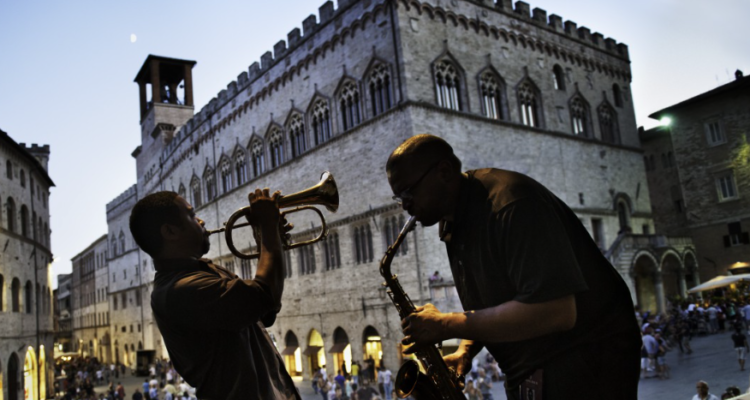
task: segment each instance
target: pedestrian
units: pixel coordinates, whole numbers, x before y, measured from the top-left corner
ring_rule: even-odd
[[[384,362],[381,362],[381,368],[379,372],[378,378],[380,381],[382,377],[384,392],[384,400],[392,400],[391,394],[392,390],[392,372],[384,366]]]
[[[732,338],[735,350],[737,353],[738,361],[740,366],[740,370],[744,371],[745,362],[748,350],[750,350],[747,339],[744,333],[740,327],[736,327],[734,335],[733,333]]]
[[[750,335],[750,301],[741,309],[741,313],[743,317],[744,326],[744,330],[748,332]]]
[[[321,376],[321,374],[320,369],[315,369],[312,378],[312,386],[316,394],[320,393],[319,392],[319,384]]]
[[[708,384],[704,381],[697,381],[696,387],[697,395],[693,396],[692,400],[720,400],[717,396],[709,393],[709,388]]]
[[[716,333],[719,331],[718,318],[718,314],[719,310],[715,305],[711,304],[706,310],[708,316],[708,320],[710,328],[710,333]]]
[[[136,388],[135,391],[132,396],[132,400],[143,400],[143,396],[138,388]]]
[[[150,400],[158,400],[158,389],[156,385],[154,385],[150,387],[149,392],[149,396]]]
[[[645,358],[644,356],[644,352],[641,353],[641,370],[644,378],[648,378],[648,372],[652,372],[655,370],[657,351],[658,353],[658,343],[652,334],[652,330],[650,326],[646,326],[642,339],[643,345],[643,350],[645,350]]]
[[[485,369],[481,367],[478,370],[477,386],[481,394],[483,400],[493,400],[493,397],[490,391],[492,387],[491,379],[487,378]]]
[[[358,400],[373,400],[373,397],[378,395],[376,390],[370,386],[370,382],[367,378],[363,378],[361,387],[357,389],[356,393]]]
[[[544,398],[602,398],[622,400],[637,398],[639,370],[638,350],[641,344],[630,291],[621,276],[604,255],[576,213],[548,189],[530,177],[513,171],[489,168],[463,172],[461,161],[447,142],[437,136],[421,134],[409,138],[392,152],[386,164],[386,173],[395,201],[424,227],[438,225],[438,229],[431,229],[445,244],[453,278],[464,312],[444,313],[429,303],[402,319],[405,353],[412,354],[421,347],[453,338],[462,339],[457,351],[445,357],[446,363],[460,374],[468,373],[471,361],[482,348],[487,348],[506,375],[506,393],[509,398],[519,398],[521,385],[530,378],[543,375]],[[471,154],[469,147],[462,147],[467,154]]]
[[[660,330],[657,330],[655,334],[654,333],[654,338],[658,344],[658,348],[656,356],[656,367],[657,373],[660,379],[666,379],[670,377],[670,371],[669,367],[666,362],[666,351],[670,348],[668,348],[666,340],[662,336]]]
[[[360,365],[359,365],[358,361],[354,361],[352,364],[351,368],[351,372],[352,380],[353,384],[358,384],[359,382]]]
[[[338,373],[334,379],[338,387],[342,389],[343,390],[345,383],[346,379],[344,375],[342,370],[339,370]]]
[[[383,379],[384,378],[382,372],[384,369],[383,365],[382,364],[378,367],[377,382],[378,390],[380,394],[381,398],[385,396],[385,391]]]
[[[124,400],[125,398],[125,391],[123,386],[122,386],[121,382],[118,382],[117,389],[116,388],[117,395],[119,399]]]

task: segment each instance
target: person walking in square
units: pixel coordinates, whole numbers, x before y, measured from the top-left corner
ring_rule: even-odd
[[[734,346],[736,353],[737,351],[738,362],[740,366],[740,370],[744,371],[745,362],[749,348],[747,338],[741,328],[737,327],[734,334],[732,335],[732,339]]]

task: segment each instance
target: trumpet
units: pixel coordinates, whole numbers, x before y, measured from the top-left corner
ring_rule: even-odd
[[[285,208],[296,207],[290,210],[281,212],[282,218],[289,214],[306,210],[310,210],[318,214],[321,220],[322,230],[318,236],[306,241],[294,243],[287,241],[286,237],[282,236],[283,246],[285,250],[296,248],[315,243],[325,238],[328,233],[326,221],[321,211],[312,205],[321,205],[331,212],[336,212],[339,205],[338,190],[333,175],[327,171],[322,174],[320,182],[313,187],[288,195],[279,197],[277,201],[279,208]],[[241,208],[232,214],[224,224],[224,228],[208,231],[208,235],[224,232],[227,245],[232,253],[237,257],[243,259],[254,259],[260,256],[259,252],[246,254],[237,250],[233,242],[232,231],[237,228],[251,225],[247,222],[237,224],[237,219],[251,215],[251,206]]]

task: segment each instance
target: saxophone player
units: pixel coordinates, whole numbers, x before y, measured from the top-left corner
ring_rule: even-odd
[[[422,346],[453,338],[462,338],[459,350],[443,359],[460,373],[469,373],[472,358],[485,346],[506,374],[506,391],[509,399],[527,398],[531,381],[546,400],[582,398],[637,399],[640,337],[628,288],[613,266],[607,261],[573,211],[541,184],[522,174],[498,169],[481,169],[462,172],[461,163],[447,142],[436,136],[424,134],[409,138],[392,152],[386,164],[387,177],[396,201],[423,226],[439,225],[440,238],[445,244],[454,280],[464,313],[443,313],[429,303],[402,320],[403,344],[410,345],[406,353],[413,353]]]

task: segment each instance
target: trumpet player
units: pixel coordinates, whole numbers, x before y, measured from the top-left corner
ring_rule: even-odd
[[[280,232],[286,234],[292,225],[279,226],[283,223],[277,203],[280,193],[269,194],[269,189],[259,189],[249,195],[251,210],[247,221],[260,232],[258,246],[260,253],[256,275],[253,280],[245,280],[201,257],[209,251],[208,232],[190,204],[175,192],[158,192],[145,197],[136,204],[130,216],[130,230],[138,246],[152,257],[156,271],[151,302],[153,314],[175,368],[190,385],[196,387],[200,399],[302,399],[264,327],[272,325],[279,310],[283,288],[284,270]]]
[[[506,391],[509,399],[543,398],[547,400],[583,398],[636,399],[639,374],[639,333],[628,288],[613,266],[607,261],[573,211],[541,184],[522,174],[498,169],[484,169],[462,172],[461,163],[448,143],[439,137],[423,134],[408,139],[392,152],[385,168],[396,201],[425,227],[439,224],[439,234],[446,247],[456,288],[465,311],[461,313],[443,313],[429,303],[402,320],[403,340],[407,353],[414,353],[421,347],[452,338],[462,339],[458,352],[443,357],[447,364],[463,374],[470,371],[472,358],[485,346],[506,374]]]

